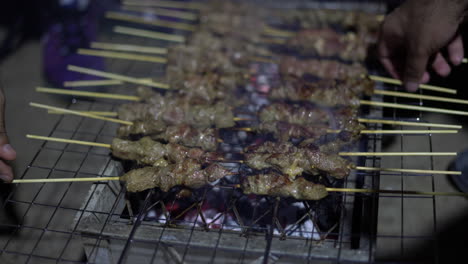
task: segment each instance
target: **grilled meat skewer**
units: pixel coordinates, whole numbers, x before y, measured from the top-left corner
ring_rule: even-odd
[[[292,37],[287,40],[285,45],[290,50],[297,52],[303,56],[317,56],[329,58],[332,57],[350,61],[364,61],[367,56],[367,49],[368,45],[367,41],[363,36],[352,33],[349,33],[345,35],[339,33],[329,28],[322,29],[307,29],[299,31]]]
[[[362,94],[369,95],[373,94],[374,82],[366,78],[356,78],[354,79],[347,79],[343,81],[329,80],[323,80],[313,83],[307,82],[301,79],[285,79],[279,87],[274,87],[269,95],[271,99],[285,99],[293,101],[308,101],[319,105],[331,107],[342,106],[359,106],[359,98]]]
[[[316,150],[305,148],[296,147],[290,143],[284,143],[266,142],[261,145],[248,148],[245,155],[245,159],[244,163],[252,168],[260,170],[271,168],[275,168],[288,175],[292,181],[299,175],[304,172],[316,175],[321,174],[327,174],[333,177],[340,179],[347,177],[352,169],[355,167],[352,163],[336,154],[329,154]]]
[[[142,123],[136,122],[142,125],[137,129],[143,135],[149,136],[153,139],[165,141],[189,147],[199,147],[206,151],[216,151],[218,142],[217,141],[217,130],[212,128],[200,129],[195,128],[189,125],[185,125],[169,126],[164,130],[159,133],[156,132],[165,125],[157,126],[153,128],[143,127],[146,123]],[[121,126],[118,131],[118,138],[125,138],[131,135],[135,135],[139,133],[131,133],[136,131],[130,131],[131,126]],[[147,124],[150,126],[158,123],[157,122]],[[151,132],[155,132],[153,135]]]
[[[292,197],[299,200],[319,200],[327,196],[328,194],[325,186],[313,183],[301,177],[291,180],[283,175],[275,172],[265,174],[260,174],[246,177],[241,184],[242,191],[246,194],[251,194],[275,196],[286,197]]]
[[[202,168],[199,162],[193,159],[186,159],[174,164],[170,164],[165,166],[155,167],[147,167],[131,170],[122,177],[126,184],[127,191],[132,192],[138,192],[153,188],[158,187],[165,192],[169,191],[172,187],[180,185],[192,188],[198,188],[222,178],[223,177],[230,174],[229,171],[218,164],[212,164],[202,170]]]
[[[346,133],[348,142],[352,142],[359,139],[360,131],[366,127],[359,123],[357,118],[358,110],[351,107],[342,107],[331,109],[325,109],[308,105],[295,105],[283,103],[274,103],[264,107],[260,110],[258,115],[260,123],[256,129],[261,132],[266,133],[271,133],[277,139],[281,141],[287,141],[293,138],[300,138],[314,140],[319,138],[324,135],[328,134],[330,129],[335,130],[341,130],[340,135]]]
[[[308,75],[324,79],[330,79],[343,80],[355,78],[360,78],[367,75],[367,69],[360,63],[355,62],[351,64],[347,64],[336,60],[318,59],[309,59],[303,60],[290,56],[286,56],[281,58],[279,65],[280,73],[284,76],[292,76],[297,78],[301,78]]]
[[[219,159],[218,154],[211,152],[209,153],[199,148],[190,148],[180,145],[171,143],[167,144],[163,144],[155,141],[148,137],[144,137],[137,141],[122,140],[118,138],[114,138],[111,147],[113,156],[126,160],[133,160],[141,164],[153,166],[161,166],[161,164],[176,163],[188,158],[196,160],[202,164],[209,163],[213,160]]]

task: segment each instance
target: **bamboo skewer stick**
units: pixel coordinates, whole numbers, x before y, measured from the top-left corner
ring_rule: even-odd
[[[83,55],[102,57],[108,58],[121,59],[140,61],[151,62],[156,63],[165,64],[167,63],[167,59],[162,57],[151,56],[145,55],[135,54],[123,52],[107,51],[88,49],[78,49],[77,52],[78,54]]]
[[[113,112],[97,111],[79,111],[79,112],[92,114],[93,115],[103,116],[114,117],[118,116],[118,114],[117,112]],[[67,114],[61,111],[53,110],[48,110],[48,114]]]
[[[374,119],[358,118],[359,123],[369,123],[380,124],[397,125],[408,126],[429,127],[445,128],[458,129],[462,129],[463,127],[459,125],[439,124],[434,123],[414,122],[403,121],[391,120],[382,120]]]
[[[458,153],[442,152],[342,152],[338,155],[347,156],[454,156]],[[107,148],[111,148],[111,145],[109,144],[98,143],[85,141],[74,140],[59,138],[38,136],[34,135],[27,135],[27,138],[43,140],[58,142],[65,143],[77,144],[91,146],[103,147]],[[243,160],[232,161],[226,160],[219,160],[217,161],[230,163],[234,162],[239,163],[243,163]]]
[[[260,41],[264,43],[271,44],[280,45],[284,45],[286,43],[286,39],[270,38],[261,38],[261,40]]]
[[[89,146],[100,147],[107,148],[111,148],[111,144],[100,143],[94,142],[85,141],[68,139],[52,137],[48,137],[28,134],[29,135],[26,135],[27,138],[32,139],[42,140],[56,142],[74,144]]]
[[[206,5],[200,3],[188,2],[166,1],[162,0],[154,1],[145,1],[131,0],[127,0],[122,3],[124,5],[134,6],[145,7],[155,7],[172,8],[183,9],[199,11],[200,10],[206,9]]]
[[[91,48],[96,49],[110,50],[119,51],[135,52],[142,53],[158,54],[162,55],[167,54],[167,49],[158,47],[146,46],[133,45],[127,44],[115,43],[95,42],[91,42]]]
[[[295,32],[288,31],[284,30],[276,29],[272,27],[268,26],[265,26],[263,32],[264,35],[268,35],[272,36],[288,38],[293,36],[297,33]]]
[[[141,16],[128,14],[127,13],[108,11],[105,15],[106,18],[115,20],[128,22],[141,24],[155,26],[159,27],[163,27],[182,30],[189,31],[193,32],[193,31],[197,30],[198,26],[192,24],[176,22],[161,20],[149,20]]]
[[[410,93],[391,91],[381,90],[374,90],[374,94],[381,95],[399,97],[416,99],[420,99],[434,101],[447,102],[451,103],[464,104],[468,104],[468,100],[464,100],[453,98],[449,98],[437,96],[433,96],[425,95]]]
[[[120,85],[124,83],[122,81],[114,80],[88,80],[86,81],[67,81],[63,83],[64,87],[78,87],[97,86],[103,86]]]
[[[412,110],[428,112],[441,113],[449,114],[458,115],[468,116],[468,112],[462,111],[453,110],[445,109],[430,107],[417,106],[400,104],[392,103],[379,102],[363,100],[359,100],[361,105],[366,105],[384,107],[394,108],[401,109]]]
[[[354,169],[358,170],[369,171],[376,171],[397,172],[405,173],[426,174],[434,174],[453,175],[462,175],[462,171],[449,171],[433,170],[429,170],[409,169],[387,168],[364,167],[358,166]]]
[[[422,84],[418,87],[421,89],[429,90],[446,93],[453,94],[457,94],[457,91],[453,89],[424,84]],[[368,77],[372,80],[385,83],[397,85],[402,85],[402,82],[399,80],[391,78],[378,76],[372,75],[368,75]]]
[[[354,193],[374,193],[383,194],[406,195],[419,195],[442,196],[457,196],[468,197],[468,193],[456,192],[431,192],[417,191],[403,190],[399,191],[395,190],[375,189],[367,189],[345,188],[335,188],[327,187],[325,191],[331,192]],[[120,181],[122,177],[90,177],[88,178],[60,178],[52,179],[54,178],[42,179],[20,179],[11,181],[13,184],[26,183],[53,183],[76,182],[88,182],[111,181]],[[235,187],[240,188],[237,184]]]
[[[14,184],[19,183],[53,183],[74,182],[86,182],[107,181],[118,181],[122,178],[118,177],[89,177],[85,178],[57,178],[37,179],[16,179],[10,182]]]
[[[112,99],[119,100],[138,101],[142,100],[137,96],[132,96],[120,94],[100,93],[96,92],[78,91],[50,88],[41,87],[37,87],[35,92],[37,92],[66,95],[79,96],[85,97],[102,98]]]
[[[378,156],[400,156],[398,157],[405,156],[455,156],[458,154],[455,152],[339,152],[338,155],[343,156],[366,156],[368,157],[373,156],[371,157]]]
[[[30,106],[49,110],[53,110],[62,112],[68,114],[70,114],[97,119],[112,122],[127,125],[132,125],[133,123],[128,121],[112,118],[102,116],[98,115],[94,115],[89,113],[82,112],[70,110],[68,109],[50,106],[42,104],[34,103],[30,103]]]
[[[175,35],[162,33],[148,30],[144,30],[135,28],[121,26],[118,26],[114,27],[113,31],[117,33],[129,35],[154,39],[162,40],[179,43],[184,43],[186,39],[182,36]]]
[[[100,77],[117,80],[125,82],[137,84],[154,87],[157,88],[165,89],[169,89],[169,85],[161,83],[154,82],[150,80],[143,80],[118,74],[105,72],[87,68],[75,66],[73,65],[68,65],[67,69],[71,71],[87,74]]]
[[[198,19],[198,15],[192,12],[183,11],[167,9],[168,8],[155,8],[147,7],[124,5],[121,8],[121,10],[128,11],[143,12],[161,16],[178,18],[186,20],[195,21]]]
[[[399,191],[395,190],[373,189],[366,189],[344,188],[327,188],[325,189],[329,192],[335,192],[358,193],[373,193],[384,194],[407,195],[419,195],[442,196],[457,196],[468,197],[468,193],[456,192],[431,192],[415,191],[403,190]]]
[[[454,134],[458,133],[458,130],[361,130],[361,134]],[[253,132],[255,131],[253,128],[249,127],[245,127],[243,128],[230,128],[233,130],[237,130],[249,132]],[[339,133],[342,131],[340,130],[334,130],[330,129],[326,131],[328,132],[326,133]]]
[[[361,130],[360,134],[454,134],[458,133],[458,130]]]

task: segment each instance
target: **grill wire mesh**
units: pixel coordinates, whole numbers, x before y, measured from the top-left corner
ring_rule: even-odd
[[[2,207],[11,211],[13,217],[4,217],[0,223],[4,235],[0,240],[0,257],[15,263],[258,263],[267,261],[271,263],[325,263],[374,262],[378,245],[391,245],[398,248],[401,255],[409,240],[433,240],[436,229],[436,198],[432,196],[418,196],[366,194],[333,194],[342,200],[338,226],[329,230],[310,229],[310,237],[292,236],[290,230],[273,231],[282,227],[275,222],[283,199],[268,198],[268,214],[252,217],[251,222],[268,216],[271,220],[264,230],[250,230],[249,225],[241,225],[240,230],[229,229],[226,221],[219,223],[218,228],[205,228],[195,222],[208,223],[204,214],[197,214],[191,225],[179,225],[176,220],[152,221],[151,209],[163,206],[155,190],[140,194],[142,202],[136,211],[127,205],[129,196],[117,181],[95,183],[72,183],[20,184],[3,199]],[[20,179],[121,176],[123,170],[121,163],[112,159],[108,149],[49,142],[44,142]],[[107,143],[111,142],[117,128],[116,124],[67,115],[49,118],[58,119],[49,136]],[[360,171],[347,181],[344,187],[355,188],[379,188],[381,179],[391,179],[394,190],[421,189],[405,183],[410,178],[423,179],[428,191],[435,191],[435,176],[426,176],[391,173]],[[408,236],[404,223],[406,214],[405,205],[416,200],[423,200],[428,207],[426,218],[434,223],[429,234]],[[113,59],[106,61],[106,70],[134,77],[159,76],[164,73],[164,65]],[[401,217],[401,222],[393,228],[400,234],[379,232],[378,217],[389,203],[400,203],[401,212],[394,214]],[[74,99],[68,108],[76,110],[116,111],[119,103],[105,100],[91,101]],[[166,46],[165,42],[114,34],[101,34],[102,42],[128,43],[149,46]],[[399,151],[409,151],[413,146],[404,143],[418,136],[418,151],[433,151],[433,139],[432,135],[406,136],[397,136],[401,142]],[[368,151],[380,152],[382,143],[391,136],[373,135],[367,137],[365,146]],[[319,216],[314,203],[303,202],[306,212],[303,217],[316,221]],[[135,85],[123,85],[104,89],[108,92],[133,94]],[[378,167],[386,163],[385,158],[369,157],[363,160],[365,166]],[[390,120],[402,120],[403,112],[389,111],[384,116]],[[211,189],[204,189],[193,208],[200,208]],[[224,206],[235,215],[240,213],[235,200],[229,199],[230,203]],[[382,119],[382,110],[370,108],[368,116]],[[416,117],[403,118],[408,121],[424,121],[422,112]],[[103,20],[103,31],[110,32],[112,23]],[[429,169],[435,169],[433,157],[425,161]],[[407,168],[408,160],[401,158],[398,163],[401,168]],[[381,129],[382,125],[369,125],[369,129]],[[360,5],[365,6],[376,1],[362,1]],[[411,101],[422,106],[422,101]],[[437,250],[432,257],[437,258]]]

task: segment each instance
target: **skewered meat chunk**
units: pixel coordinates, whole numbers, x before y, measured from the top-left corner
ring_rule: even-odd
[[[327,134],[337,132],[329,130],[339,130],[337,138],[343,141],[339,145],[341,149],[353,143],[359,139],[361,131],[366,127],[358,122],[358,109],[350,107],[343,107],[326,110],[322,108],[315,107],[308,105],[294,105],[282,103],[274,103],[262,108],[259,112],[259,117],[260,123],[256,129],[261,132],[272,134],[277,140],[285,142],[294,139],[306,139],[306,145],[315,144],[318,139]],[[328,147],[320,145],[320,149],[325,150],[329,153],[337,147],[339,143],[329,144]]]
[[[215,153],[207,153],[199,148],[190,148],[171,143],[167,144],[163,144],[155,141],[148,137],[144,137],[137,141],[131,141],[114,138],[112,145],[112,152],[113,156],[126,160],[134,160],[141,164],[156,166],[162,164],[169,162],[179,162],[188,158],[197,160],[198,162],[205,163],[217,158]]]
[[[128,126],[123,126],[119,127],[118,136],[123,137],[134,134],[146,134],[150,135],[159,134],[165,131],[168,126],[175,126],[187,124],[199,129],[209,128],[213,127],[220,128],[226,128],[235,126],[234,117],[231,109],[223,103],[220,102],[212,106],[195,105],[193,106],[178,106],[174,105],[167,109],[164,109],[163,112],[156,113],[152,118],[150,115],[152,108],[148,106],[148,114],[144,116],[132,116],[126,112],[125,112],[123,108],[119,110],[119,116],[125,116],[126,118],[133,119],[133,124]],[[132,108],[145,107],[140,104],[131,104],[126,106],[126,108]]]
[[[270,95],[271,99],[285,99],[295,101],[308,101],[319,105],[328,106],[359,106],[359,97],[363,94],[369,95],[372,94],[374,86],[374,82],[366,78],[358,78],[356,79],[348,79],[343,81],[329,80],[324,80],[314,83],[309,83],[299,79],[293,80],[285,80],[282,85],[273,89]]]
[[[120,119],[128,121],[162,121],[166,126],[173,125],[189,124],[199,128],[206,128],[214,126],[220,128],[231,127],[235,125],[234,120],[234,116],[231,108],[224,102],[217,102],[212,105],[194,105],[188,97],[170,95],[166,96],[156,94],[147,98],[146,103],[136,103],[124,104],[119,108],[118,113]],[[135,131],[141,131],[145,129],[135,129]],[[162,130],[158,130],[157,133]]]
[[[319,200],[329,195],[324,185],[312,183],[301,177],[298,178],[292,181],[287,177],[278,173],[273,172],[268,174],[260,174],[253,176],[248,176],[242,183],[242,188],[244,193],[247,194],[268,195],[272,196],[291,197],[301,200]]]
[[[153,188],[158,187],[165,192],[169,191],[173,186],[181,185],[192,188],[199,188],[211,182],[218,180],[230,173],[228,170],[217,164],[210,164],[207,168],[203,169],[198,161],[191,159],[186,159],[180,162],[161,167],[146,167],[139,169],[132,170],[124,175],[123,179],[126,183],[127,191],[132,192],[138,192]]]
[[[216,129],[208,128],[202,129],[198,129],[188,125],[169,126],[164,130],[164,124],[160,124],[156,121],[150,122],[140,121],[136,121],[133,126],[121,126],[118,131],[118,138],[124,138],[133,135],[144,135],[149,136],[154,139],[166,141],[170,143],[180,144],[189,147],[199,147],[206,151],[215,151],[217,148]]]
[[[250,62],[250,57],[253,56],[265,55],[269,55],[270,53],[267,48],[262,47],[256,43],[251,39],[242,39],[235,36],[226,36],[220,37],[215,35],[211,32],[207,31],[200,31],[194,33],[187,42],[191,45],[209,50],[221,51],[226,56],[237,66],[244,67]]]
[[[200,15],[200,21],[201,29],[208,31],[221,36],[229,36],[244,40],[253,42],[257,42],[265,26],[265,24],[259,16],[255,15],[238,14],[221,12],[211,12],[209,13],[205,13]]]
[[[187,125],[181,125],[175,126],[168,127],[165,133],[156,135],[152,138],[162,139],[172,143],[180,144],[189,147],[197,147],[201,148],[206,151],[216,151],[217,147],[217,141],[216,130],[211,128],[201,129],[197,129],[191,126]]]
[[[249,148],[246,152],[245,157],[245,163],[252,168],[260,170],[270,168],[275,168],[287,175],[293,180],[297,176],[304,172],[316,175],[319,174],[327,174],[333,177],[340,179],[347,177],[354,166],[351,162],[335,154],[329,154],[306,148],[300,148],[296,147],[290,143],[284,142],[280,143],[266,142],[261,145]]]
[[[117,135],[120,138],[126,138],[133,135],[146,135],[150,136],[162,134],[168,129],[167,125],[161,120],[155,120],[151,118],[146,118],[146,119],[134,121],[132,125],[125,126],[123,125],[118,128]]]
[[[349,33],[345,35],[339,33],[329,28],[323,29],[308,29],[299,31],[296,35],[287,40],[286,45],[288,49],[295,51],[304,56],[338,57],[344,60],[357,61],[364,61],[367,56],[367,44],[365,40],[353,33]]]
[[[343,80],[351,78],[359,78],[362,76],[367,75],[367,70],[362,64],[355,62],[351,64],[343,63],[335,60],[317,59],[312,59],[302,60],[295,57],[288,56],[282,58],[280,62],[280,73],[286,76],[292,76],[300,78],[309,75],[325,79],[334,79]]]
[[[230,74],[238,74],[242,70],[235,66],[230,59],[222,50],[210,49],[207,47],[202,47],[190,45],[180,45],[169,48],[167,56],[168,60],[168,68],[173,72],[173,67],[180,72],[187,73],[197,73],[201,74],[206,73],[212,73],[214,72],[227,75]]]
[[[339,26],[343,29],[348,30],[355,30],[359,32],[378,31],[379,25],[376,14],[366,12],[331,9],[297,9],[295,10],[290,10],[287,12],[281,12],[280,16],[282,24],[287,25],[294,25],[303,28],[323,28],[333,26]]]
[[[331,112],[324,109],[318,107],[314,107],[306,105],[303,106],[284,103],[273,103],[264,107],[260,110],[258,115],[261,122],[268,122],[281,121],[293,124],[305,125],[309,125],[328,124],[331,117]]]
[[[287,141],[291,139],[297,139],[306,138],[310,140],[317,140],[322,136],[327,134],[327,127],[321,126],[306,126],[279,121],[274,121],[272,122],[264,122],[260,123],[256,129],[262,133],[271,134],[280,141]]]
[[[202,75],[198,74],[188,74],[181,72],[177,67],[170,67],[166,73],[166,77],[171,88],[177,90],[178,94],[188,98],[191,98],[194,103],[202,104],[212,102],[219,100],[226,99],[238,86],[242,84],[240,77],[230,75],[210,74],[206,74]]]
[[[281,103],[277,103],[273,103],[262,108],[258,114],[261,123],[276,122],[283,122],[296,125],[309,126],[318,129],[324,128],[346,130],[352,131],[361,129],[361,127],[357,126],[359,124],[357,120],[359,110],[352,107],[339,107],[330,109],[326,109],[306,104],[305,105]]]

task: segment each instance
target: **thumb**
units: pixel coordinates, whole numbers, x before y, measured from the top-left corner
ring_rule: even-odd
[[[9,143],[9,140],[6,132],[5,123],[5,99],[3,91],[3,90],[0,86],[0,159],[9,160],[15,160],[16,158],[16,152],[13,148]]]
[[[406,57],[403,74],[403,82],[406,89],[413,92],[417,90],[421,81],[426,70],[427,66],[429,60],[430,52],[425,50],[422,46],[416,47],[410,47],[414,45],[410,45],[410,46],[407,52]]]

